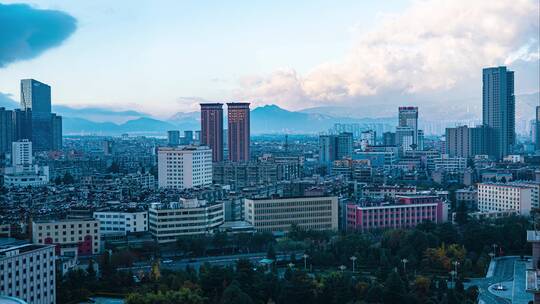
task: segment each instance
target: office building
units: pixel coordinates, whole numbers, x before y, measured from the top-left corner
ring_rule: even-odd
[[[100,228],[99,221],[94,219],[65,219],[63,220],[36,220],[32,222],[32,242],[35,244],[52,244],[56,246],[56,254],[64,256],[75,256],[94,255],[100,253]]]
[[[534,133],[535,137],[534,139],[535,145],[535,149],[536,151],[540,151],[540,106],[537,106],[536,108],[535,127]]]
[[[417,141],[417,134],[412,127],[406,126],[400,126],[396,127],[396,145],[401,148],[400,149],[400,153],[401,152],[412,150],[416,150],[416,146],[415,142]]]
[[[506,67],[493,67],[483,69],[483,125],[491,128],[493,131],[488,149],[496,159],[500,159],[509,154],[510,154],[515,143],[515,107],[514,84],[514,72],[506,70]]]
[[[170,188],[183,189],[209,185],[212,183],[212,152],[207,146],[180,146],[178,147],[162,147],[158,148],[158,186],[161,188]]]
[[[100,222],[100,232],[101,236],[108,235],[126,235],[129,233],[141,232],[148,231],[148,216],[147,211],[95,211],[92,217]]]
[[[180,131],[176,130],[169,130],[168,132],[167,130],[168,145],[171,146],[176,146],[180,145]]]
[[[15,130],[13,118],[13,111],[0,107],[0,153],[9,153],[11,149],[11,141],[13,143]]]
[[[21,82],[21,110],[31,110],[32,114],[32,137],[31,139],[34,144],[34,149],[37,151],[45,151],[52,148],[52,134],[51,111],[51,87],[34,79],[23,79]]]
[[[467,159],[463,157],[452,157],[447,154],[443,154],[438,157],[433,159],[435,171],[442,170],[446,172],[453,173],[463,172],[467,166]]]
[[[200,145],[208,146],[212,152],[212,162],[219,162],[223,161],[223,104],[219,103],[201,103],[201,122]]]
[[[478,209],[483,212],[500,211],[513,210],[522,215],[529,216],[533,203],[533,196],[535,191],[531,186],[506,183],[491,183],[487,182],[478,184]]]
[[[469,134],[469,128],[466,126],[459,126],[452,128],[446,128],[446,153],[451,157],[462,157],[467,158],[471,157],[470,141]]]
[[[349,230],[362,232],[377,229],[395,229],[412,228],[423,222],[443,223],[447,221],[448,217],[448,206],[438,196],[424,195],[409,195],[396,197],[395,203],[377,203],[360,205],[352,204],[347,204],[347,229]]]
[[[398,127],[403,128],[407,127],[411,129],[413,138],[412,139],[412,143],[416,146],[412,149],[415,150],[418,143],[418,107],[405,106],[403,107],[399,107],[398,122]]]
[[[396,133],[394,132],[384,132],[383,135],[383,145],[386,146],[393,146],[397,145],[396,137]]]
[[[15,297],[23,300],[27,303],[36,304],[52,304],[56,303],[56,286],[55,282],[56,278],[55,257],[55,247],[51,245],[44,245],[25,244],[21,245],[16,245],[0,248],[0,295],[3,296]],[[0,297],[0,303],[22,303],[18,301],[10,302]]]
[[[51,113],[52,134],[52,144],[51,149],[57,151],[62,149],[63,140],[62,135],[63,134],[62,129],[63,128],[62,121],[62,116],[56,115],[54,112],[52,115]]]
[[[17,109],[13,111],[13,122],[15,130],[14,131],[14,140],[20,140],[24,139],[31,140],[32,138],[32,112],[30,109],[26,110]]]
[[[179,202],[167,203],[154,203],[150,205],[149,212],[149,230],[159,244],[164,243],[175,242],[179,237],[212,234],[224,221],[224,207],[223,203],[218,203],[210,204],[203,200],[181,198]]]
[[[257,232],[265,232],[280,233],[289,231],[292,225],[296,225],[302,229],[307,230],[338,230],[338,201],[337,197],[300,197],[298,198],[276,198],[254,199],[245,199],[245,221],[254,226]]]
[[[233,162],[244,162],[250,160],[250,103],[227,103],[228,119],[228,142],[227,140],[228,148],[228,159]]]
[[[337,135],[337,141],[336,160],[342,159],[345,158],[351,158],[353,153],[353,133],[348,132],[344,132]]]
[[[301,177],[302,168],[299,161],[289,161],[279,162],[273,161],[257,162],[253,161],[241,163],[223,162],[213,164],[213,183],[221,185],[229,185],[233,189],[241,189],[245,187],[259,185],[269,185],[274,184],[280,181],[292,180]]]

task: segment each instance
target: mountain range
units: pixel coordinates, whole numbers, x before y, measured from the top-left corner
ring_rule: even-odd
[[[392,116],[391,112],[377,112],[377,104],[364,104],[360,106],[327,106],[311,108],[298,111],[290,111],[275,105],[267,105],[254,108],[251,112],[251,133],[256,134],[287,133],[310,134],[326,131],[336,123],[357,123],[362,125],[381,124],[388,130],[397,124],[396,115]],[[63,116],[63,130],[65,135],[115,135],[126,133],[145,135],[165,135],[167,130],[198,130],[200,126],[200,112],[179,112],[166,119],[158,119],[148,114],[136,111],[122,111],[96,107],[75,108],[63,105],[55,105],[53,111]],[[442,122],[451,125],[479,119],[477,112],[481,112],[481,104],[474,103],[473,109],[462,105],[468,103],[450,103],[444,107],[434,104],[420,107],[421,113],[429,113],[429,115],[421,115],[424,124],[429,123],[436,124]],[[516,127],[518,132],[523,133],[527,128],[528,122],[534,117],[535,107],[539,104],[540,92],[529,94],[524,94],[516,96]],[[9,95],[0,93],[0,107],[11,109],[20,106]],[[383,113],[383,117],[377,117],[375,113]],[[453,120],[448,120],[450,111]]]

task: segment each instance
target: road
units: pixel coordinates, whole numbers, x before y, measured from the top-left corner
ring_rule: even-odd
[[[465,287],[476,285],[479,289],[479,302],[489,304],[527,304],[529,297],[521,287],[521,283],[525,276],[525,263],[521,261],[520,262],[518,257],[504,257],[494,260],[486,278],[476,278],[471,280],[465,284]],[[493,290],[493,286],[500,283],[507,288],[507,291],[497,291]]]

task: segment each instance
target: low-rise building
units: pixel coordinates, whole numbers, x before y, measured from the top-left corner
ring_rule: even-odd
[[[0,249],[0,295],[15,297],[33,304],[52,304],[56,303],[55,264],[55,257],[54,246],[50,245],[23,244],[25,245],[9,246]]]
[[[461,206],[459,205],[464,204],[469,210],[473,210],[477,209],[477,190],[473,188],[466,188],[464,189],[459,189],[455,191],[456,199],[456,206]]]
[[[522,184],[502,183],[478,183],[478,209],[484,212],[514,210],[523,215],[529,215],[530,213],[533,202],[533,194],[535,191],[535,187]]]
[[[100,228],[99,221],[94,219],[65,219],[63,220],[35,220],[32,224],[32,240],[34,244],[51,244],[56,246],[56,255],[68,256],[91,255],[100,253]]]
[[[436,223],[442,223],[448,221],[448,205],[437,196],[429,195],[411,195],[407,196],[400,196],[396,197],[396,201],[391,203],[378,203],[358,205],[359,204],[348,204],[347,209],[347,229],[355,231],[367,231],[377,229],[390,229],[411,228],[423,222],[430,221]]]
[[[98,211],[94,212],[93,217],[100,222],[100,234],[102,235],[118,234],[125,235],[128,233],[148,231],[148,215],[147,211]]]
[[[338,230],[338,197],[328,196],[323,197],[273,198],[245,199],[245,220],[254,226],[256,231],[261,232],[270,232],[275,233],[286,232],[290,229],[292,225],[296,225],[302,229],[311,230]]]
[[[224,203],[219,203],[209,204],[203,200],[181,198],[179,202],[167,203],[152,203],[149,209],[149,231],[154,236],[158,243],[175,242],[179,237],[186,236],[212,234],[224,221]]]

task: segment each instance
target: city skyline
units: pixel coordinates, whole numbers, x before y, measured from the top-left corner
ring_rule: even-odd
[[[140,110],[163,118],[175,112],[196,110],[200,102],[249,101],[255,107],[266,104],[274,104],[293,110],[322,106],[370,107],[374,102],[391,108],[404,103],[422,107],[447,102],[465,108],[469,99],[481,100],[481,91],[473,84],[482,79],[478,71],[481,67],[506,65],[516,72],[516,95],[538,92],[538,38],[537,2],[529,0],[502,2],[492,8],[489,2],[479,1],[465,5],[457,1],[392,1],[385,4],[348,2],[336,8],[320,2],[287,4],[279,3],[269,8],[265,4],[222,7],[224,13],[216,15],[203,12],[198,4],[162,2],[164,6],[134,7],[121,2],[114,4],[99,2],[84,5],[65,2],[52,4],[48,1],[34,1],[32,6],[19,7],[20,13],[11,17],[28,18],[33,15],[49,14],[52,30],[59,24],[69,24],[50,43],[44,40],[36,51],[28,44],[28,52],[10,56],[9,51],[18,51],[10,36],[3,40],[0,49],[0,92],[17,101],[17,87],[13,79],[35,78],[53,85],[53,103],[74,106],[104,106],[110,108]],[[174,10],[192,14],[180,23],[163,9]],[[0,6],[0,13],[9,14],[13,8],[12,1]],[[427,10],[432,17],[417,23],[417,16]],[[163,18],[144,29],[155,14],[162,14]],[[93,44],[112,41],[106,48],[88,48]],[[278,22],[280,13],[298,22]],[[225,34],[221,39],[209,39],[218,30]],[[109,34],[99,30],[104,24],[111,29]],[[121,35],[129,26],[134,28],[130,35]],[[217,18],[205,26],[200,25],[212,16]],[[264,17],[258,22],[249,22],[264,12]],[[232,21],[226,18],[228,12],[238,17]],[[208,53],[220,44],[219,53]],[[400,28],[407,28],[409,35],[401,34]],[[14,24],[15,30],[29,30]],[[186,27],[187,22],[202,26]],[[408,78],[406,71],[418,76]],[[319,22],[309,22],[315,17]]]

